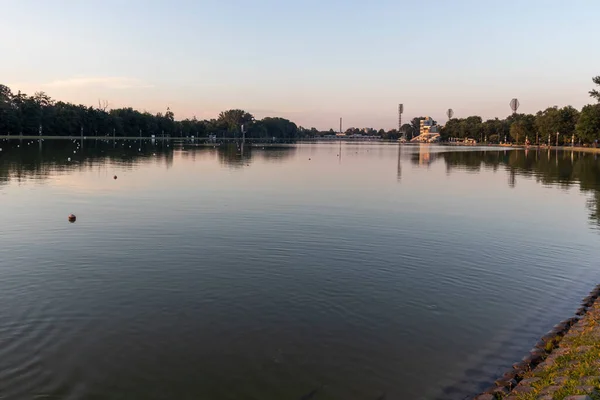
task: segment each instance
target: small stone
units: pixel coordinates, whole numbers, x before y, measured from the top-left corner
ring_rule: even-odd
[[[514,379],[517,375],[517,373],[513,370],[512,370],[505,372],[501,377],[509,380]]]
[[[570,379],[567,377],[563,376],[561,377],[557,377],[553,379],[553,382],[557,385],[562,385],[566,384],[566,382]]]
[[[523,357],[522,360],[522,361],[528,365],[530,365],[532,362],[533,358],[531,354],[528,355]]]
[[[489,394],[500,394],[502,398],[503,397],[507,394],[509,393],[509,389],[505,387],[497,387]]]
[[[528,363],[522,361],[517,363],[516,363],[512,365],[513,369],[518,371],[523,370],[527,368],[528,368]]]
[[[531,378],[524,379],[519,383],[522,385],[530,385],[536,382],[540,381],[540,378],[536,377]]]
[[[551,395],[541,395],[543,396],[539,396],[538,395],[537,400],[553,400],[553,396]]]
[[[584,353],[589,351],[593,349],[595,347],[591,346],[580,346],[575,349],[575,351],[578,353]]]
[[[497,386],[504,387],[512,388],[516,386],[517,386],[517,382],[514,378],[510,379],[506,378],[501,378],[497,380],[496,379],[495,383]]]
[[[528,393],[532,393],[535,389],[529,386],[525,386],[519,385],[511,392],[518,394],[524,393],[522,394]]]
[[[562,387],[560,386],[548,386],[540,391],[540,395],[552,395]]]
[[[596,388],[592,385],[581,385],[583,386],[578,386],[574,388],[577,390],[579,390],[588,393],[593,393],[595,389]]]
[[[552,355],[555,356],[559,356],[564,355],[570,352],[570,349],[568,348],[557,348],[553,350]]]
[[[569,396],[564,398],[564,400],[592,400],[590,396],[586,395],[575,395],[573,396]]]
[[[546,343],[555,340],[557,336],[554,332],[550,332],[542,336],[541,340]]]
[[[545,356],[545,352],[540,351],[536,351],[530,353],[531,364],[535,364],[536,365],[540,363],[544,358]]]
[[[600,376],[586,376],[580,379],[581,382],[586,383],[592,381],[600,381]]]
[[[473,400],[495,400],[495,396],[492,394],[483,394],[478,396]]]

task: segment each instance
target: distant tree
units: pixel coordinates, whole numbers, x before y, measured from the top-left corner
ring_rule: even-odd
[[[530,142],[535,136],[535,116],[528,114],[519,114],[511,116],[510,135],[511,137],[517,144],[525,142],[526,137],[529,137]]]
[[[535,119],[535,127],[543,139],[558,132],[560,133],[560,138],[570,138],[575,131],[576,124],[579,117],[579,112],[574,108],[570,106],[560,108],[551,107],[537,113]]]
[[[237,109],[233,109],[231,110],[224,111],[219,114],[217,121],[219,123],[226,129],[230,132],[239,132],[242,124],[248,124],[252,122],[254,118],[251,114],[243,110]]]
[[[594,89],[589,92],[589,93],[591,97],[596,99],[599,103],[600,101],[600,91]],[[592,79],[595,84],[599,86],[600,86],[600,76],[597,76]]]
[[[414,133],[414,129],[412,124],[408,123],[406,123],[402,125],[400,129],[400,133],[401,135],[405,135],[407,138],[412,137],[413,137]]]
[[[419,135],[420,133],[420,121],[425,119],[425,117],[416,117],[411,120],[412,131],[411,132],[411,138]]]
[[[580,114],[576,127],[576,131],[579,138],[588,143],[591,143],[600,138],[600,104],[596,104],[594,105],[588,105],[584,106]]]
[[[274,137],[280,139],[296,139],[298,135],[298,128],[296,124],[286,119],[277,117],[266,117],[260,121],[262,125],[266,128],[266,130],[268,137]]]
[[[478,116],[470,116],[464,120],[463,124],[463,131],[465,135],[464,137],[473,139],[480,140],[483,130],[482,122],[482,118]]]
[[[485,120],[482,125],[482,130],[485,137],[487,137],[488,142],[494,143],[498,143],[504,140],[505,137],[509,135],[509,131],[510,127],[506,121],[497,118]]]
[[[440,134],[442,140],[447,141],[451,139],[451,138],[455,138],[462,137],[460,134],[460,126],[461,120],[454,118],[456,119],[450,119],[442,128]]]
[[[378,133],[385,140],[397,140],[401,135],[401,134],[397,129],[393,129],[387,132],[382,129],[380,129]]]

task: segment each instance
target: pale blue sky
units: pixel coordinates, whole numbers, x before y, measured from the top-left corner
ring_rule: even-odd
[[[92,105],[105,98],[114,107],[128,106],[153,112],[164,111],[169,105],[178,118],[190,117],[209,118],[228,108],[243,108],[259,116],[284,116],[304,126],[326,129],[336,128],[342,115],[345,126],[396,128],[398,103],[405,103],[405,120],[418,115],[429,115],[444,122],[446,108],[454,108],[456,116],[503,117],[510,113],[509,100],[518,96],[522,112],[534,112],[548,106],[570,104],[578,108],[592,101],[587,93],[592,87],[591,76],[600,75],[600,0],[431,0],[413,1],[301,0],[293,1],[257,0],[253,1],[65,0],[0,0],[0,82],[30,94],[41,89],[57,99]]]

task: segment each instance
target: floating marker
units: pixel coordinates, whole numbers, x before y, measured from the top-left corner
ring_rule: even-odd
[[[113,179],[114,177],[115,181],[117,179],[117,175],[114,175]]]
[[[76,216],[73,214],[69,214],[68,219],[68,221],[72,223],[76,221]]]

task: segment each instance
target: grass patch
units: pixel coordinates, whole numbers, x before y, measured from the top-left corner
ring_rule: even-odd
[[[533,389],[532,393],[514,394],[508,394],[520,400],[536,400],[549,386],[561,386],[558,390],[553,393],[553,400],[560,400],[573,395],[588,395],[595,400],[600,400],[600,327],[599,323],[600,317],[600,305],[594,305],[593,309],[588,312],[582,321],[575,325],[576,329],[570,331],[560,342],[559,352],[551,353],[547,360],[532,371],[525,373],[524,378],[538,377],[540,380],[530,384]],[[557,342],[549,341],[547,345],[549,350],[555,347]],[[585,389],[593,389],[591,393]],[[587,386],[584,390],[583,386]]]

